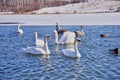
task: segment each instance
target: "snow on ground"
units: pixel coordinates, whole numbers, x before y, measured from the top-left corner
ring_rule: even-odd
[[[105,12],[103,13],[108,12],[115,12],[120,11],[120,1],[98,1],[94,2],[89,2],[83,3],[71,4],[63,6],[57,7],[53,7],[45,8],[35,11],[33,11],[33,13],[40,14],[62,14],[60,13],[65,14],[72,14],[77,13],[75,14],[86,13],[99,13],[103,12],[101,13]]]
[[[0,23],[7,22],[12,23],[16,22],[19,23],[23,23],[23,25],[55,25],[56,21],[57,22],[61,25],[120,25],[120,13],[96,13],[94,14],[51,14],[47,15],[49,14],[37,15],[0,15]],[[0,24],[0,25],[4,25],[2,24]]]

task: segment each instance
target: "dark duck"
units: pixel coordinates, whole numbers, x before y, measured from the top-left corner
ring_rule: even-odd
[[[56,32],[57,30],[58,34],[62,34],[68,30],[66,30],[62,29],[60,25],[59,26],[57,22],[56,25]]]
[[[109,49],[109,53],[116,54],[120,53],[119,52],[119,49],[117,48],[113,49]]]

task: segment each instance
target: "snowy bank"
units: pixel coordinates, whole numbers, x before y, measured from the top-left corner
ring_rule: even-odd
[[[96,14],[54,14],[44,15],[46,14],[42,15],[0,15],[0,23],[23,23],[23,25],[55,25],[56,21],[57,22],[62,25],[120,25],[120,13],[98,13]],[[4,25],[2,24],[0,24],[0,25]]]
[[[87,2],[83,3],[71,4],[63,6],[57,7],[44,8],[36,11],[33,11],[33,13],[40,14],[73,14],[88,13],[98,13],[113,12],[120,12],[120,1],[97,1],[95,2]]]

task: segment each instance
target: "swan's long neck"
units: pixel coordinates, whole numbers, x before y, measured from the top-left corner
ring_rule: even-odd
[[[20,29],[20,25],[18,25],[18,31]]]
[[[38,34],[36,32],[35,37],[36,42],[38,38]]]
[[[19,23],[18,26],[18,31],[20,29],[21,25]]]
[[[48,38],[44,37],[44,45],[46,53],[49,53],[48,42],[47,44],[47,39]]]
[[[77,45],[77,41],[75,40],[74,44],[74,48],[77,55],[79,55],[79,53]]]
[[[82,25],[80,31],[83,32],[83,30]]]
[[[55,33],[54,37],[55,35],[55,43],[58,43],[58,33]]]

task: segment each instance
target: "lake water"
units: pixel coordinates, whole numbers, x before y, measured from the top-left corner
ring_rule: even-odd
[[[0,26],[0,80],[51,80],[120,80],[120,55],[116,55],[108,53],[108,49],[113,49],[117,47],[120,49],[120,25],[116,25],[112,26],[113,25],[104,26],[106,25],[92,26],[86,26],[85,24],[84,28],[85,36],[81,37],[82,41],[79,43],[78,48],[82,56],[80,59],[74,59],[67,57],[62,54],[61,49],[65,48],[66,47],[62,45],[56,46],[54,44],[54,40],[53,31],[55,28],[55,26],[22,26],[23,31],[24,29],[24,33],[22,36],[17,34],[17,27],[15,24],[14,26],[8,25],[4,25]],[[22,48],[27,48],[25,47],[34,45],[34,32],[38,32],[39,37],[43,37],[47,32],[51,37],[51,40],[48,40],[48,45],[51,52],[51,54],[46,56],[47,55],[33,55],[25,53]],[[78,30],[81,28],[78,26],[62,26],[62,28],[72,31]],[[108,37],[102,38],[99,36],[101,33],[105,33],[110,35]]]

